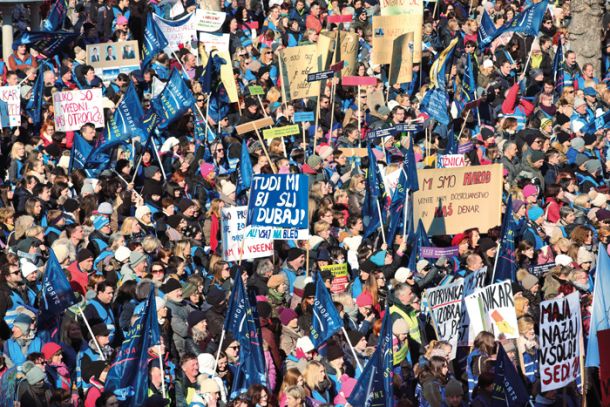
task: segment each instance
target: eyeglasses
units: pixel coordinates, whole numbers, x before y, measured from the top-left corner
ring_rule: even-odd
[[[162,268],[158,268],[150,270],[154,273],[164,273],[164,269]]]
[[[197,99],[197,102],[204,102],[204,99]]]
[[[240,349],[240,345],[234,345],[232,346],[227,347],[229,348],[236,349]]]

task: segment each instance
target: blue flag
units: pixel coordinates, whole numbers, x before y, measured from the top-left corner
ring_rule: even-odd
[[[528,403],[529,399],[528,392],[520,376],[515,367],[509,358],[502,345],[500,345],[498,351],[495,363],[495,384],[492,396],[492,407],[503,407],[507,406],[516,407],[523,406]]]
[[[476,73],[474,72],[472,60],[472,54],[467,52],[467,59],[463,77],[462,86],[465,92],[467,101],[471,101],[475,99],[476,81]]]
[[[85,161],[84,166],[90,177],[97,177],[103,171],[107,169],[111,166],[112,158],[112,150],[122,144],[129,144],[130,140],[130,136],[122,136],[121,138],[110,141],[106,141],[95,148],[90,152]]]
[[[514,225],[512,207],[512,198],[510,195],[506,204],[506,208],[502,223],[500,238],[501,238],[501,244],[499,249],[498,260],[495,266],[494,283],[507,280],[515,281],[516,277],[517,265],[515,261]]]
[[[77,302],[72,288],[52,249],[50,249],[49,258],[47,262],[45,272],[43,277],[41,295],[42,299],[41,306],[41,312],[56,315],[60,313]]]
[[[226,60],[218,56],[216,52],[212,51],[209,55],[205,70],[199,80],[202,86],[202,92],[206,94],[213,93],[213,79],[215,78],[220,79],[220,73],[222,65],[226,64]]]
[[[42,30],[46,32],[53,32],[62,29],[66,16],[67,16],[68,6],[67,2],[64,0],[56,0],[54,4],[52,5],[46,20],[44,20],[42,26]]]
[[[478,31],[479,41],[489,43],[493,41],[492,35],[493,36],[496,30],[495,24],[492,19],[488,14],[487,10],[484,10],[483,13]]]
[[[490,33],[485,32],[480,37],[479,46],[481,50],[485,48],[497,37],[507,32],[519,32],[530,36],[534,36],[538,35],[543,18],[548,6],[548,0],[544,0],[538,3],[533,4],[526,8],[520,13],[516,14],[513,19],[507,22],[502,26]],[[486,29],[488,28],[488,24],[486,23]],[[482,23],[480,27],[484,27]],[[482,34],[480,30],[478,34]]]
[[[133,83],[130,83],[128,88],[110,120],[108,120],[105,130],[105,141],[111,141],[128,136],[135,137],[139,137],[143,142],[147,139],[148,135],[143,122],[144,111],[141,105]]]
[[[407,177],[407,187],[412,193],[419,190],[419,185],[417,173],[417,165],[414,152],[414,136],[411,134],[410,139],[409,147],[404,159],[403,168]]]
[[[193,106],[196,102],[192,92],[186,84],[179,71],[172,69],[170,77],[163,91],[155,98],[151,102],[153,108],[159,117],[159,128],[164,129],[175,120],[181,118],[187,110]]]
[[[8,103],[4,101],[0,100],[0,128],[6,128],[10,126],[9,115],[8,107]]]
[[[13,43],[13,48],[15,48],[19,45],[24,44],[32,47],[45,56],[50,58],[63,49],[67,49],[69,45],[72,41],[75,41],[79,34],[75,33],[54,31],[56,32],[25,32],[17,39]]]
[[[442,124],[449,125],[450,119],[447,108],[449,105],[449,97],[446,88],[446,75],[447,69],[451,64],[455,48],[458,42],[457,36],[451,42],[448,47],[443,50],[433,64],[430,70],[430,88],[426,93],[421,103],[420,110],[426,113],[432,118]]]
[[[36,127],[40,125],[42,116],[42,105],[44,85],[44,73],[46,69],[52,69],[51,65],[45,61],[43,61],[39,67],[37,76],[33,85],[32,91],[32,95],[26,105],[26,112],[28,116],[32,118],[33,123]]]
[[[143,53],[143,58],[141,66],[142,71],[146,70],[148,66],[151,62],[154,56],[163,51],[167,47],[169,43],[165,36],[153,18],[152,13],[147,14],[146,30],[144,30]]]
[[[382,211],[380,218],[380,209],[385,209],[385,205],[380,205],[380,197],[385,196],[385,190],[381,176],[378,167],[376,158],[370,146],[368,148],[368,156],[369,162],[366,180],[367,187],[366,189],[362,212],[364,228],[364,238],[366,238],[374,233],[382,224],[384,215]]]
[[[404,165],[400,173],[397,184],[393,193],[389,211],[392,216],[389,217],[388,228],[386,234],[387,243],[393,243],[396,234],[402,222],[408,222],[403,215],[405,202],[406,204],[408,182]]]
[[[85,168],[85,164],[89,155],[94,148],[79,134],[81,133],[75,132],[73,140],[73,144],[70,157],[69,173],[74,169],[80,169]]]
[[[160,331],[157,316],[155,294],[155,290],[151,289],[142,314],[130,328],[126,338],[123,342],[114,362],[111,366],[105,382],[105,390],[113,392],[122,401],[126,401],[125,406],[138,407],[143,405],[148,396],[148,365],[150,357],[148,352],[149,348],[160,343]]]
[[[315,347],[317,348],[333,336],[338,331],[343,327],[343,322],[324,283],[319,273],[316,273],[315,282],[315,298],[312,310],[313,314],[312,321],[312,328],[310,334],[310,338]]]
[[[563,90],[564,84],[564,58],[563,47],[561,38],[560,38],[553,62],[553,69],[555,86],[555,90],[557,94],[561,95]]]
[[[350,396],[347,401],[353,406],[359,406],[368,407],[379,406],[390,407],[394,405],[392,380],[393,356],[393,351],[392,344],[393,340],[391,315],[387,304],[386,307],[379,338],[379,341],[373,355],[367,363]]]
[[[432,245],[427,235],[427,234],[424,226],[420,218],[417,228],[413,242],[413,244],[409,259],[409,268],[412,270],[416,270],[416,265],[418,261],[422,258],[420,254],[421,248],[423,246],[427,247]]]
[[[248,147],[245,138],[242,143],[241,157],[237,183],[236,194],[238,196],[243,192],[250,188],[252,180],[253,173],[253,169],[251,159],[249,153]]]
[[[586,367],[600,367],[600,361],[598,343],[598,331],[610,329],[610,322],[608,318],[610,306],[609,305],[610,301],[606,299],[610,289],[610,259],[603,244],[599,244],[594,287],[592,309],[588,339],[585,364]]]

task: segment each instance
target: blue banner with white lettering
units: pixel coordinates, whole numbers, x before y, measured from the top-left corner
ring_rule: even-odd
[[[560,38],[554,58],[553,63],[553,71],[555,86],[555,90],[558,94],[562,93],[564,85],[564,58],[563,47],[561,38]]]
[[[250,188],[252,182],[253,170],[251,159],[249,153],[248,147],[245,138],[242,143],[241,157],[237,183],[236,194],[238,196],[243,192]]]
[[[51,69],[51,65],[45,61],[42,62],[38,69],[38,74],[35,80],[32,90],[32,96],[28,101],[26,105],[26,112],[32,119],[34,126],[38,126],[41,122],[42,110],[42,104],[44,84],[44,73],[46,69]]]
[[[312,310],[313,315],[312,320],[312,328],[310,334],[310,338],[315,347],[317,348],[333,336],[338,331],[343,327],[343,322],[335,306],[326,286],[319,273],[316,273],[315,282],[315,298]]]
[[[80,169],[85,168],[85,164],[89,155],[93,149],[93,148],[78,132],[74,134],[72,150],[70,156],[69,173],[74,169]]]
[[[52,249],[50,249],[49,258],[47,262],[42,284],[42,294],[41,311],[46,314],[51,314],[56,315],[60,313],[77,302],[72,288]]]
[[[65,19],[67,15],[68,7],[66,0],[56,0],[52,6],[47,17],[42,24],[42,30],[46,32],[51,32],[56,31],[62,29]]]
[[[143,53],[143,58],[141,66],[142,71],[146,70],[155,55],[163,51],[165,47],[167,47],[169,43],[165,36],[154,20],[151,12],[147,15],[146,29],[144,30]]]
[[[124,96],[114,112],[113,116],[107,122],[105,133],[105,141],[112,141],[126,136],[137,137],[139,136],[141,141],[144,143],[148,136],[142,120],[144,113],[134,86],[131,82]]]
[[[68,48],[68,45],[78,37],[78,33],[62,32],[26,32],[12,43],[15,50],[17,46],[23,44],[28,45],[47,57],[53,57],[59,50]]]
[[[592,308],[586,354],[585,367],[600,367],[600,358],[598,340],[598,331],[610,329],[610,322],[608,310],[610,309],[610,300],[607,299],[610,291],[610,259],[603,244],[599,243],[594,287]]]
[[[308,229],[308,195],[309,183],[307,175],[299,174],[280,174],[270,175],[257,175],[252,178],[251,193],[248,208],[247,225],[265,226],[295,229]]]
[[[159,128],[164,129],[175,120],[183,116],[184,113],[196,103],[192,92],[188,87],[179,71],[173,68],[169,79],[164,89],[156,98],[152,99],[151,103],[154,110],[159,115]]]
[[[500,237],[501,241],[493,283],[507,280],[515,281],[516,277],[517,265],[515,261],[514,225],[512,207],[512,196],[509,196],[506,205],[505,213],[502,224]]]
[[[484,10],[481,20],[478,32],[479,37],[479,41],[489,43],[493,41],[492,37],[495,33],[496,29],[495,25],[492,19],[486,10]]]
[[[528,392],[518,372],[501,344],[500,343],[495,363],[495,381],[494,390],[492,394],[492,407],[519,406],[523,406],[529,401]]]

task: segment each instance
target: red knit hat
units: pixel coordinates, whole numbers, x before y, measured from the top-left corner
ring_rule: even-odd
[[[359,307],[372,306],[373,304],[373,299],[371,295],[367,292],[363,292],[357,297],[356,302],[357,306]]]
[[[41,351],[47,361],[51,360],[54,355],[58,352],[62,350],[61,346],[56,343],[52,342],[48,342],[43,346]]]

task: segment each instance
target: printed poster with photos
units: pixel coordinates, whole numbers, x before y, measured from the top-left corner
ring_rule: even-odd
[[[86,46],[87,58],[87,63],[95,68],[96,75],[100,77],[105,82],[113,81],[119,73],[129,73],[140,68],[140,55],[138,43],[136,40],[119,42],[91,44]]]

